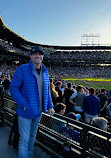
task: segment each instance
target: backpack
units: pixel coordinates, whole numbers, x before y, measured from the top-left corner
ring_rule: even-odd
[[[15,116],[12,128],[11,129],[8,141],[8,145],[10,146],[11,145],[16,149],[18,150],[19,137],[20,137],[18,129],[18,117],[16,114]]]

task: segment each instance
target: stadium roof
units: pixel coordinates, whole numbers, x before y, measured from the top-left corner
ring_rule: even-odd
[[[31,47],[35,45],[39,45],[43,47],[53,48],[57,50],[110,50],[111,48],[111,46],[98,46],[100,45],[96,46],[98,45],[87,46],[83,45],[85,46],[60,46],[50,45],[46,45],[35,43],[28,41],[13,31],[6,26],[3,21],[1,15],[0,17],[0,38],[10,42],[14,44],[12,45],[14,45],[18,47],[24,45],[28,45],[28,46],[30,45]]]
[[[34,43],[28,41],[13,31],[6,26],[3,21],[1,15],[0,17],[0,38],[10,42],[17,46],[18,44],[18,47],[20,43],[21,44],[26,45],[24,44],[32,45],[33,47]]]

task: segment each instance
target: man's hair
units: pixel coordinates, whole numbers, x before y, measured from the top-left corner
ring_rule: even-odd
[[[101,91],[103,94],[105,92],[105,88],[102,88]]]
[[[70,83],[68,83],[67,86],[69,88],[71,88],[72,84]]]
[[[96,117],[98,118],[93,118],[91,122],[92,126],[96,127],[100,129],[104,130],[108,127],[107,126],[108,121],[103,117]]]
[[[56,86],[61,85],[62,85],[62,82],[61,81],[57,81],[55,84]]]
[[[78,85],[76,88],[77,92],[81,90],[83,87],[82,85]]]
[[[54,109],[56,113],[58,113],[65,108],[66,108],[66,105],[62,103],[58,103],[56,104]]]
[[[89,92],[90,94],[94,94],[95,92],[95,90],[92,86],[90,89],[89,87]]]

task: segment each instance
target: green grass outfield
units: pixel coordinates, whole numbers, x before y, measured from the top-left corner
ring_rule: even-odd
[[[83,85],[89,87],[93,87],[97,89],[104,88],[108,90],[111,90],[111,78],[71,78],[65,77],[61,79],[63,80],[74,83],[79,85]]]

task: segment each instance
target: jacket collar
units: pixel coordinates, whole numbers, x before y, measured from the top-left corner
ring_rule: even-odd
[[[31,60],[30,59],[29,65],[32,71],[34,72],[35,69],[33,65]],[[42,72],[45,72],[47,70],[44,64],[42,62]]]

